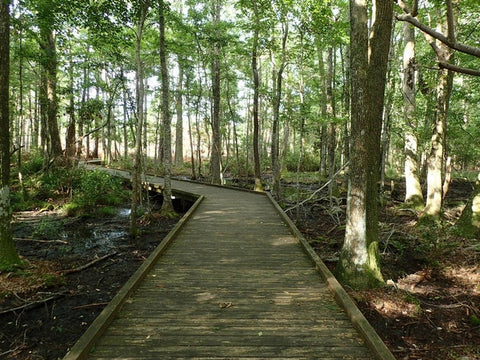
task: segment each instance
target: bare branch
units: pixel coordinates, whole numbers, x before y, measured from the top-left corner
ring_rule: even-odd
[[[402,15],[397,15],[396,19],[400,21],[404,21],[408,22],[413,25],[419,29],[423,32],[440,41],[449,47],[453,49],[461,52],[467,54],[480,58],[480,48],[475,47],[464,44],[458,43],[454,40],[451,40],[446,36],[438,32],[426,25],[422,23],[416,18],[409,14],[404,14]]]
[[[480,78],[480,70],[476,70],[462,67],[443,61],[439,61],[439,64],[440,68],[444,68],[453,71],[460,73],[461,73],[474,76],[479,76]]]

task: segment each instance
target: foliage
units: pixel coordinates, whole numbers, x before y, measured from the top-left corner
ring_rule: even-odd
[[[41,171],[37,170],[40,165],[40,156],[36,154],[26,154],[24,164],[25,173],[29,174],[25,183],[27,195],[24,201],[18,194],[14,195],[12,202],[15,210],[26,210],[34,208],[50,208],[62,206],[68,215],[72,215],[92,211],[95,207],[104,205],[117,206],[128,199],[129,193],[125,188],[121,179],[100,171],[90,171],[80,168],[54,166],[47,170]],[[38,230],[40,236],[48,236],[56,231],[49,222],[42,223]]]
[[[308,153],[301,155],[300,167],[299,169],[301,173],[306,172],[313,172],[318,171],[320,162],[318,158],[315,155]],[[286,170],[292,172],[296,172],[297,170],[300,155],[297,153],[290,153],[285,157],[284,162],[284,166]]]
[[[78,183],[76,187],[73,191],[73,197],[72,201],[86,210],[96,205],[119,205],[126,199],[125,192],[122,185],[122,180],[117,177],[112,176],[102,171],[90,171],[80,170],[80,174]]]
[[[56,220],[42,219],[32,234],[33,237],[37,239],[57,239],[63,224],[61,221]]]

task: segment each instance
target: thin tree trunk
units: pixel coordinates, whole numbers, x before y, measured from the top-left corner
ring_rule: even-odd
[[[272,136],[271,154],[272,160],[273,182],[273,193],[275,197],[280,198],[281,196],[281,187],[280,183],[281,177],[281,173],[279,157],[279,153],[280,113],[280,109],[282,93],[282,88],[283,72],[286,66],[287,40],[289,32],[289,27],[288,20],[285,19],[285,21],[282,25],[283,34],[281,52],[281,62],[277,72],[275,69],[275,59],[271,60],[274,67],[273,74],[273,87],[272,91],[273,95],[273,113]]]
[[[188,132],[189,136],[190,152],[191,166],[192,180],[196,180],[195,157],[194,147],[193,136],[191,113],[189,110],[187,115],[188,123]],[[186,99],[188,108],[190,105],[190,97],[188,92],[187,94],[187,98]],[[190,80],[189,82],[189,77],[187,77],[187,88],[189,88]]]
[[[130,228],[129,232],[131,237],[137,238],[138,234],[137,223],[137,213],[141,198],[141,181],[142,145],[142,138],[144,107],[144,84],[143,65],[141,57],[141,47],[143,31],[145,21],[149,7],[149,1],[141,1],[141,14],[137,24],[136,41],[136,96],[137,104],[136,108],[137,122],[135,148],[135,154],[132,175],[132,196],[130,222]]]
[[[213,184],[222,184],[221,157],[222,152],[221,145],[220,118],[220,104],[221,96],[220,89],[221,82],[220,51],[220,45],[219,40],[213,44],[212,55],[212,98],[213,102],[212,113],[212,133],[211,156],[210,166],[211,174],[211,180]],[[213,4],[213,23],[216,28],[215,32],[217,37],[220,37],[220,31],[221,0],[212,0]]]
[[[181,167],[183,164],[184,155],[183,150],[183,80],[184,76],[183,63],[183,59],[179,55],[178,60],[178,67],[179,75],[177,87],[176,100],[176,124],[175,147],[175,166]]]
[[[74,87],[74,77],[72,60],[70,55],[69,81],[70,92],[69,97],[69,104],[68,113],[70,118],[69,123],[67,127],[66,146],[65,154],[68,162],[72,160],[75,155],[76,147],[75,139],[76,135],[76,125],[75,110]]]
[[[254,90],[253,99],[253,144],[254,166],[254,182],[255,180],[254,189],[256,191],[263,191],[263,188],[261,180],[260,159],[259,146],[259,91],[260,83],[258,65],[257,63],[258,57],[259,23],[259,16],[256,2],[253,3],[254,9],[254,16],[255,20],[253,41],[252,48],[251,62],[253,77],[253,92]]]
[[[336,118],[335,101],[333,88],[334,82],[334,50],[331,46],[328,50],[327,71],[327,83],[326,90],[327,102],[326,100],[327,108],[327,114],[329,121],[327,132],[328,143],[327,147],[328,159],[328,166],[329,184],[328,188],[329,192],[330,203],[332,206],[332,199],[335,181],[334,181],[333,177],[335,173],[335,159],[336,135],[335,116]]]
[[[171,141],[171,122],[170,105],[169,100],[170,96],[168,70],[165,43],[165,19],[164,15],[165,7],[166,6],[163,0],[160,0],[159,9],[159,22],[160,32],[159,47],[161,68],[162,100],[162,113],[164,128],[164,180],[163,201],[161,211],[163,215],[172,216],[174,212],[172,200],[171,175],[171,164],[172,160]]]

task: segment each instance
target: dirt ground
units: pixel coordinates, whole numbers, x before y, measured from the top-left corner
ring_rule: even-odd
[[[416,359],[431,360],[446,359],[480,360],[480,244],[478,240],[467,240],[457,236],[451,229],[472,191],[472,184],[457,180],[452,183],[445,202],[446,218],[443,225],[437,228],[417,226],[418,213],[402,207],[403,193],[400,184],[395,184],[396,188],[385,202],[380,215],[380,251],[382,255],[382,273],[389,286],[380,289],[364,291],[346,289],[397,359]],[[330,269],[334,270],[344,238],[344,217],[346,206],[343,195],[332,207],[325,194],[323,198],[319,195],[316,201],[306,204],[298,212],[295,208],[289,215],[294,219],[298,218],[297,225]]]
[[[16,214],[19,225],[15,229],[16,243],[20,253],[29,263],[28,267],[17,273],[0,273],[0,359],[36,360],[45,359],[52,360],[61,359],[120,288],[174,225],[175,221],[152,217],[142,222],[142,235],[137,244],[132,243],[124,231],[128,226],[127,214],[106,219],[90,218],[64,219],[53,212]],[[389,285],[384,288],[366,291],[355,291],[347,289],[367,318],[398,359],[448,360],[452,359],[471,360],[480,358],[480,248],[478,240],[465,240],[448,231],[449,225],[455,221],[461,210],[461,206],[471,193],[471,183],[457,181],[452,184],[446,203],[447,220],[442,228],[420,228],[416,225],[419,214],[401,208],[402,189],[394,190],[382,208],[380,230],[383,274]],[[320,193],[311,201],[288,212],[291,217],[298,220],[298,226],[328,266],[334,268],[343,239],[345,206],[344,193],[340,192],[338,200],[332,204]],[[294,206],[294,201],[285,207]]]
[[[143,219],[141,226],[141,235],[136,245],[127,235],[128,223],[128,215],[104,219],[94,218],[81,218],[73,219],[63,218],[54,212],[39,213],[24,213],[15,215],[22,225],[15,226],[16,244],[20,254],[29,261],[29,266],[17,274],[0,273],[0,359],[33,360],[46,359],[50,360],[61,359],[128,279],[176,223],[177,219],[154,218]],[[24,240],[33,238],[38,241]]]

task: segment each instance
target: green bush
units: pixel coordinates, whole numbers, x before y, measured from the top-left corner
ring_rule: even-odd
[[[105,172],[98,170],[93,171],[82,171],[78,185],[74,190],[73,201],[77,203],[83,207],[97,205],[120,205],[125,199],[125,193],[123,188],[121,179],[110,175]]]
[[[300,172],[314,172],[319,170],[320,160],[315,156],[311,154],[303,154],[301,159],[300,166]],[[292,172],[296,172],[298,167],[299,155],[298,153],[291,153],[286,156],[284,160],[284,166],[288,171]]]
[[[42,170],[43,166],[43,162],[44,160],[42,155],[38,152],[33,152],[35,153],[30,153],[24,154],[22,164],[22,172],[24,176],[28,176],[37,173]]]

